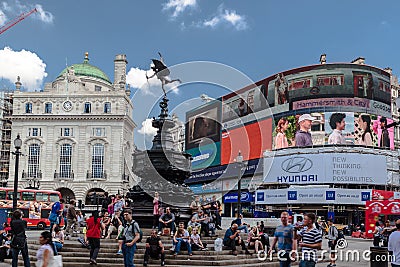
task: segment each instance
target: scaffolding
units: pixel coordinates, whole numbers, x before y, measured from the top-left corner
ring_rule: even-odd
[[[12,92],[2,91],[0,94],[0,116],[1,120],[0,143],[1,141],[0,148],[0,185],[4,187],[7,186],[7,182],[9,177],[10,151],[11,145],[11,127],[12,123],[11,118],[12,114],[13,94]]]

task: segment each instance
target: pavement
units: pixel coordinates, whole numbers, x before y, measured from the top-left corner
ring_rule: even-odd
[[[345,243],[341,244],[343,248],[338,250],[338,259],[336,263],[336,267],[352,267],[361,266],[365,267],[370,265],[369,256],[368,252],[372,244],[372,240],[356,238],[347,237]],[[41,231],[28,231],[27,234],[28,238],[38,239],[40,235]],[[316,265],[318,267],[324,267],[328,265],[328,261],[327,263],[326,260],[329,256],[328,252],[325,252],[325,261],[321,262]],[[10,264],[4,263],[0,263],[0,267],[10,267]],[[327,240],[323,240],[323,249],[327,249]],[[298,262],[291,265],[298,265]]]

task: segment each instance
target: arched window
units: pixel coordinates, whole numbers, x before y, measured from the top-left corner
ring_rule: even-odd
[[[104,175],[104,145],[100,144],[96,144],[93,146],[92,155],[92,178],[105,178]]]
[[[37,144],[33,144],[29,146],[28,163],[28,178],[40,178],[39,175],[39,170],[40,150],[40,146]]]
[[[72,146],[69,144],[64,144],[61,146],[60,155],[60,178],[72,178],[72,167],[71,163],[72,157]]]

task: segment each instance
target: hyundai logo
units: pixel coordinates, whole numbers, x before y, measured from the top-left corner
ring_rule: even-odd
[[[299,173],[304,172],[312,168],[313,164],[311,160],[307,158],[303,157],[291,157],[293,158],[286,159],[281,165],[282,170],[283,170],[290,173]]]

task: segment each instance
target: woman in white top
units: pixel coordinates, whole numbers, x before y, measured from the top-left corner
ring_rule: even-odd
[[[36,266],[39,267],[50,267],[54,257],[54,251],[52,241],[52,236],[50,232],[49,231],[45,231],[43,232],[42,232],[39,238],[39,243],[40,241],[41,246],[37,252],[36,256],[37,260]]]
[[[372,140],[371,123],[371,117],[367,114],[361,114],[359,117],[358,122],[363,131],[361,138],[358,143],[360,145],[371,146],[373,145]]]
[[[281,118],[278,122],[276,128],[276,132],[277,134],[275,138],[275,149],[285,148],[289,146],[285,132],[287,129],[289,125],[289,121],[285,118]]]

